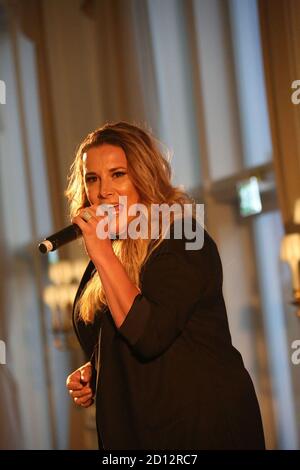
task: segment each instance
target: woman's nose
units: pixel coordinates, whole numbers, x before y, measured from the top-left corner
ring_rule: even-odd
[[[98,199],[104,199],[110,197],[113,193],[113,191],[111,185],[108,183],[102,183],[104,182],[100,183],[98,193]]]

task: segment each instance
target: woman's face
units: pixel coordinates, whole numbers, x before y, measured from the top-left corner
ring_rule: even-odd
[[[127,160],[126,155],[122,148],[114,145],[106,144],[102,144],[101,146],[90,148],[87,152],[83,154],[83,170],[85,190],[88,199],[91,205],[109,204],[114,205],[118,205],[120,196],[127,196],[127,223],[135,216],[128,216],[128,211],[131,205],[140,202],[139,195],[128,174],[127,169]],[[126,217],[120,218],[120,214],[124,211],[126,207],[120,206],[116,206],[116,234],[121,233],[126,227]]]

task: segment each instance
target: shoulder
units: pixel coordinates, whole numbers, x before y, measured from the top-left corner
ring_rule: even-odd
[[[171,274],[172,276],[181,273],[181,275],[200,279],[204,279],[208,282],[213,280],[212,284],[221,286],[223,279],[222,267],[217,245],[206,229],[202,226],[194,219],[188,224],[182,219],[171,225],[164,238],[157,247],[151,254],[143,266],[141,272],[141,277],[148,279],[160,278],[162,272]]]
[[[218,250],[215,242],[206,229],[197,221],[194,219],[179,219],[172,223],[167,229],[162,240],[152,252],[147,260],[147,264],[151,264],[156,258],[164,254],[172,254],[180,256],[186,259],[195,260],[207,257],[218,257]]]
[[[222,292],[223,280],[223,274],[221,262],[216,244],[205,228],[198,225],[199,232],[193,238],[185,231],[180,239],[176,237],[174,227],[170,227],[170,236],[163,239],[159,246],[153,251],[143,266],[140,273],[140,286],[142,290],[154,298],[157,291],[164,291],[168,292],[169,300],[176,297],[180,291],[182,296],[194,298],[200,298],[204,301],[213,298],[217,295]]]

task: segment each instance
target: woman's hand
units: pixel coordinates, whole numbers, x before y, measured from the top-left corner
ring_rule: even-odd
[[[105,238],[99,238],[97,235],[97,227],[98,223],[104,219],[108,220],[107,216],[96,216],[97,205],[93,205],[86,208],[82,209],[78,215],[72,219],[72,223],[76,224],[81,228],[84,240],[87,253],[91,260],[96,264],[101,264],[103,259],[114,255],[111,241],[108,233]],[[90,214],[89,220],[85,220],[86,215]]]
[[[66,386],[76,405],[81,406],[87,408],[93,404],[93,394],[90,383],[92,376],[92,366],[90,362],[88,362],[76,370],[68,376],[66,382]]]
[[[110,233],[104,239],[96,237],[97,224],[106,217],[96,215],[96,205],[81,210],[79,215],[71,221],[78,224],[82,230],[87,251],[97,270],[104,289],[108,307],[112,315],[115,325],[119,328],[125,319],[131,307],[136,296],[140,293],[139,289],[131,279],[122,263],[116,255],[113,250],[111,241],[109,237]],[[113,226],[111,229],[112,235],[115,229]],[[120,231],[120,227],[116,228],[116,232]]]

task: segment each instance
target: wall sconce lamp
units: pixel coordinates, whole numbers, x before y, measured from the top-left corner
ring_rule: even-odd
[[[284,237],[281,243],[280,254],[281,260],[287,262],[290,266],[292,275],[293,295],[293,299],[292,304],[297,307],[297,314],[300,318],[300,233],[292,233],[284,236]],[[296,202],[294,212],[294,224],[300,224],[300,198]]]
[[[295,204],[294,213],[294,223],[300,225],[300,199],[297,199]]]

